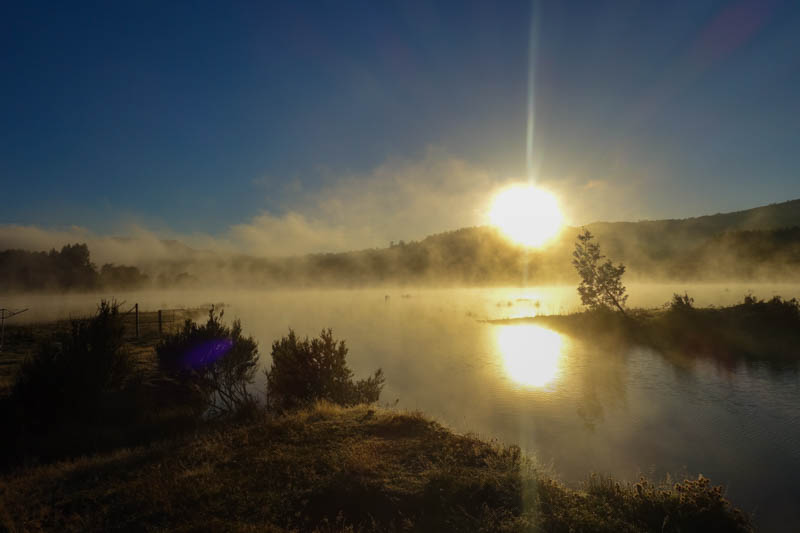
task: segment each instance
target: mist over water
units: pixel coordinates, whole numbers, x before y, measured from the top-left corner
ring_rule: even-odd
[[[333,328],[334,337],[347,340],[349,365],[360,378],[381,367],[387,377],[381,403],[420,410],[455,429],[521,446],[525,452],[566,482],[575,485],[593,471],[635,481],[641,472],[656,479],[702,474],[727,487],[729,498],[748,512],[756,512],[756,522],[768,530],[800,524],[800,513],[793,498],[796,473],[800,471],[800,379],[795,371],[776,372],[758,366],[722,367],[704,360],[677,365],[651,349],[639,348],[611,350],[573,339],[533,324],[501,325],[486,323],[483,319],[508,318],[575,311],[581,306],[573,286],[487,289],[413,289],[232,291],[169,291],[91,295],[19,295],[3,301],[6,307],[31,307],[30,311],[14,320],[19,323],[90,314],[101,297],[126,301],[124,308],[138,302],[141,310],[193,307],[225,302],[225,320],[241,319],[244,331],[258,339],[264,365],[269,365],[270,344],[293,328],[299,336],[316,336],[324,328]],[[798,285],[630,285],[631,307],[657,307],[668,301],[674,292],[688,291],[698,306],[733,304],[749,291],[761,298],[800,296]],[[262,374],[255,386],[263,391]]]

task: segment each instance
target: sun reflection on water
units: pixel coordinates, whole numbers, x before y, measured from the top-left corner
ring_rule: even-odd
[[[564,349],[564,338],[555,332],[537,325],[518,325],[500,326],[495,329],[495,337],[498,349],[503,358],[505,369],[510,378],[521,385],[532,387],[543,387],[554,381],[560,373]]]

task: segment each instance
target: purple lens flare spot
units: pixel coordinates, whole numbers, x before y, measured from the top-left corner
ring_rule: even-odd
[[[233,340],[224,338],[222,339],[216,339],[204,342],[193,347],[184,355],[184,364],[189,367],[194,368],[203,367],[213,363],[225,355],[233,346]]]

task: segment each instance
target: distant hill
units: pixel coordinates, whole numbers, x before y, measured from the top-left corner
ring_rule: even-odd
[[[495,228],[483,226],[458,229],[429,236],[419,241],[393,243],[388,247],[337,253],[308,254],[304,256],[264,258],[245,255],[229,255],[193,249],[177,241],[162,241],[162,254],[137,265],[143,271],[106,264],[99,272],[89,261],[87,249],[80,259],[81,277],[76,278],[71,263],[65,263],[55,251],[49,254],[14,251],[0,254],[0,289],[71,288],[95,288],[101,286],[128,286],[189,287],[213,284],[264,287],[289,286],[357,286],[381,284],[494,285],[576,282],[577,278],[571,264],[571,255],[579,228],[567,227],[554,242],[542,249],[526,249],[508,241]],[[604,255],[628,267],[627,279],[800,281],[800,199],[741,211],[683,219],[629,222],[598,222],[585,226],[596,236]]]
[[[661,259],[660,255],[669,255],[680,252],[688,247],[694,247],[713,237],[727,232],[742,231],[769,231],[800,226],[800,199],[740,211],[682,219],[629,222],[597,222],[587,226],[608,248],[609,252],[630,256],[634,256],[643,253]]]
[[[635,228],[639,231],[677,231],[686,236],[706,237],[727,231],[746,230],[772,230],[796,226],[800,226],[800,199],[788,201],[739,211],[694,217],[683,219],[647,220],[632,222],[597,222],[589,225],[593,230],[602,231],[626,232]]]
[[[688,277],[705,279],[713,276],[714,272],[706,272],[705,265],[716,264],[718,275],[754,276],[759,269],[766,276],[772,269],[774,274],[782,276],[795,274],[786,270],[786,261],[792,258],[792,250],[798,247],[797,233],[780,231],[800,227],[800,199],[741,211],[681,219],[613,223],[599,222],[587,226],[597,237],[607,255],[618,258],[626,263],[632,271],[647,275],[656,275],[660,277]],[[739,263],[733,264],[727,261],[735,257]]]
[[[577,277],[570,263],[574,240],[581,228],[565,227],[559,238],[545,248],[528,250],[510,242],[493,227],[471,227],[432,235],[420,241],[404,242],[385,248],[278,259],[264,259],[241,256],[229,264],[238,279],[254,276],[257,284],[335,284],[356,285],[378,283],[414,283],[483,285],[529,283],[575,282]],[[698,280],[737,279],[789,280],[800,279],[800,199],[737,212],[684,219],[590,224],[585,227],[595,234],[605,255],[628,266],[629,278]]]
[[[627,264],[630,278],[698,280],[737,279],[787,280],[800,278],[800,199],[741,211],[683,219],[628,222],[597,222],[586,226],[596,237],[606,255],[615,261]],[[387,248],[328,254],[317,254],[284,260],[240,258],[250,272],[268,271],[279,272],[284,283],[293,281],[356,284],[382,282],[492,284],[551,282],[575,282],[576,275],[571,265],[571,255],[579,228],[567,226],[556,241],[542,249],[527,250],[508,241],[492,227],[472,227],[432,235],[422,240],[397,244]]]

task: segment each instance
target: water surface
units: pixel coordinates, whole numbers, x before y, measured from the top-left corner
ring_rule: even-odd
[[[240,317],[246,332],[258,338],[264,363],[268,366],[271,343],[292,328],[301,336],[318,334],[323,328],[333,327],[335,337],[346,339],[350,352],[348,360],[356,375],[366,375],[381,366],[387,379],[381,402],[422,411],[454,429],[517,445],[566,483],[577,486],[591,471],[635,481],[641,473],[659,481],[668,475],[679,478],[700,473],[728,487],[729,498],[755,516],[765,530],[800,530],[800,514],[795,488],[800,477],[800,383],[796,372],[775,372],[759,366],[719,367],[708,361],[677,365],[647,348],[610,349],[572,339],[534,324],[492,325],[481,320],[577,310],[580,304],[573,287],[420,290],[414,289],[183,293],[161,292],[118,295],[119,299],[151,309],[226,303],[226,317]],[[673,292],[688,290],[698,305],[727,305],[739,300],[748,290],[765,299],[777,293],[785,297],[800,296],[800,286],[644,285],[630,287],[630,305],[653,307],[665,303]],[[99,295],[64,297],[16,297],[5,306],[31,306],[26,321],[75,315],[91,311]],[[264,387],[262,375],[256,388]]]

